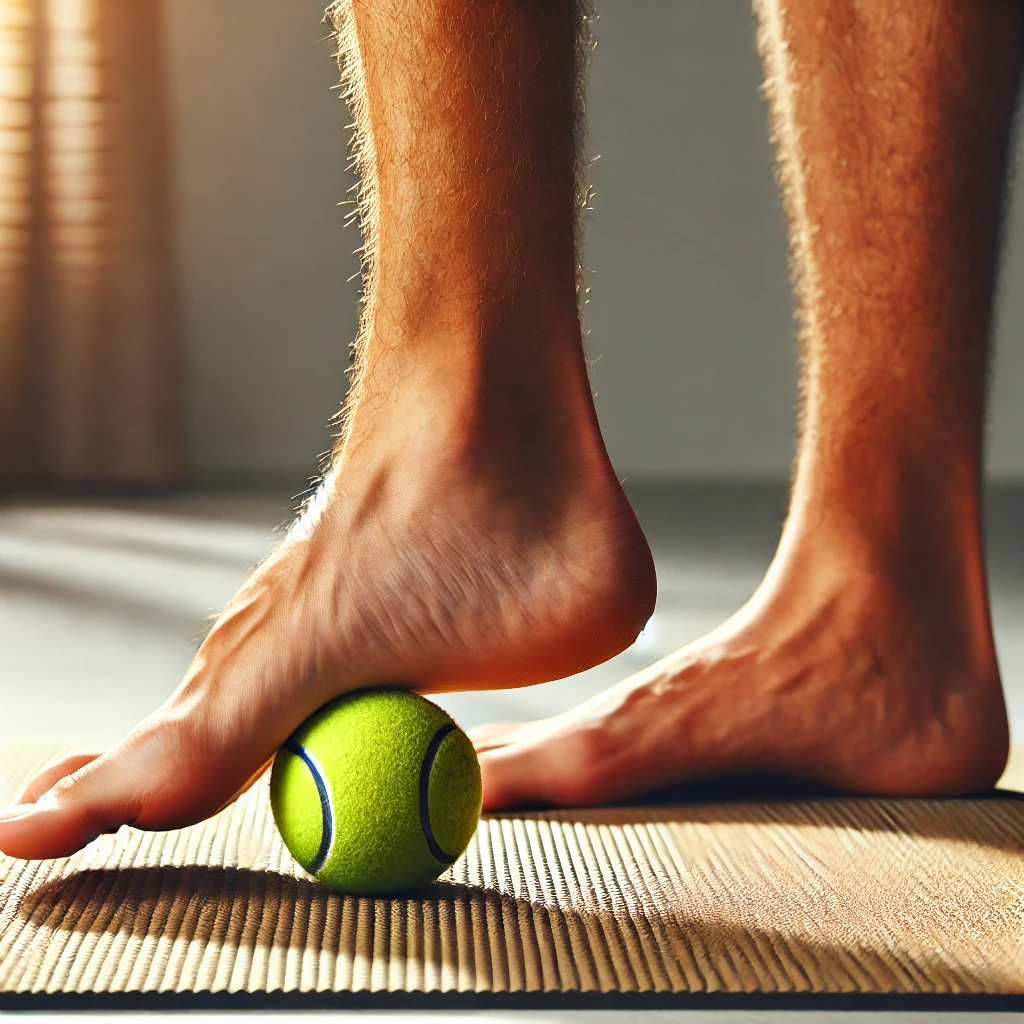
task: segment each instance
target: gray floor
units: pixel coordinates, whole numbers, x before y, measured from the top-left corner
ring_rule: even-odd
[[[229,599],[248,571],[275,543],[275,529],[290,518],[288,492],[207,494],[115,501],[17,501],[0,509],[0,738],[58,735],[77,745],[110,744],[167,696],[186,668],[207,620]],[[750,595],[770,560],[784,511],[784,493],[778,488],[676,488],[635,489],[631,495],[655,552],[661,588],[656,613],[635,646],[606,664],[566,680],[524,690],[445,696],[443,701],[466,726],[497,719],[542,717],[568,707],[717,625]],[[1015,739],[1024,739],[1024,491],[994,493],[989,503],[989,552],[997,636]],[[976,1014],[729,1012],[645,1013],[643,1018],[673,1024],[778,1024],[800,1021],[974,1020]],[[610,1024],[639,1014],[544,1012],[459,1014],[459,1019]],[[357,1019],[388,1024],[453,1014],[359,1014]],[[1024,1014],[985,1014],[988,1021],[1024,1020]],[[317,1014],[336,1021],[356,1014]]]
[[[275,543],[275,529],[289,520],[290,498],[285,492],[200,494],[116,501],[18,501],[0,509],[0,737],[58,735],[76,743],[109,745],[167,696],[185,671],[207,620],[230,598],[248,571]],[[750,596],[770,559],[785,509],[781,488],[664,487],[636,489],[631,494],[656,556],[660,591],[656,613],[635,645],[608,663],[565,680],[523,690],[447,695],[440,699],[466,727],[492,720],[537,718],[565,709],[717,625]],[[1024,739],[1024,491],[1000,491],[989,499],[989,555],[997,636],[1014,736]]]

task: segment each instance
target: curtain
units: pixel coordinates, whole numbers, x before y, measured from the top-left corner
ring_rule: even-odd
[[[169,145],[160,38],[160,0],[0,0],[0,485],[158,485],[176,482],[183,472],[182,375],[176,324],[170,231]]]

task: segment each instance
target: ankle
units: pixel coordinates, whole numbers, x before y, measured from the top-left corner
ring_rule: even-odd
[[[979,531],[940,532],[929,529],[881,534],[851,527],[828,516],[813,517],[797,513],[788,518],[779,547],[762,589],[759,605],[804,617],[826,607],[837,628],[887,637],[895,644],[928,652],[928,661],[942,664],[945,676],[998,680],[984,560]]]
[[[455,281],[421,281],[388,288],[381,283],[374,292],[371,333],[365,354],[370,365],[393,354],[415,355],[415,361],[426,370],[447,374],[464,366],[467,372],[503,364],[512,374],[532,363],[582,350],[578,302],[572,273],[557,281],[551,273],[543,280],[494,281],[483,271],[477,274],[465,274]]]
[[[981,523],[981,481],[978,454],[937,436],[923,439],[900,437],[895,427],[872,438],[868,447],[844,436],[827,441],[820,437],[800,455],[789,515],[806,532],[825,532],[840,540],[859,541],[880,551],[926,551],[930,559],[939,550],[980,553]],[[912,424],[898,429],[913,435]]]
[[[415,336],[409,327],[375,330],[365,352],[366,362],[350,398],[349,447],[372,441],[373,447],[398,452],[417,447],[429,458],[442,458],[454,464],[475,464],[482,473],[506,469],[514,475],[544,476],[546,466],[562,474],[579,458],[607,461],[596,420],[583,351],[578,315],[573,313],[520,325],[504,324],[481,331],[474,325],[453,326],[443,335],[434,330]]]
[[[802,458],[787,519],[785,539],[816,548],[816,555],[848,566],[865,564],[870,572],[895,579],[906,589],[945,592],[963,586],[974,589],[979,582],[984,592],[984,571],[979,473],[970,459],[906,459],[884,456],[848,466],[816,464],[812,457]]]

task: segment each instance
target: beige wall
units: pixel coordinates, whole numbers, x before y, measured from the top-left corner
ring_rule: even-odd
[[[791,459],[795,363],[782,219],[771,174],[751,21],[744,0],[604,0],[598,25],[590,110],[596,205],[588,225],[586,252],[593,294],[585,312],[601,423],[619,472],[630,477],[782,477]],[[198,478],[286,475],[300,485],[330,441],[324,424],[340,400],[356,311],[354,232],[343,227],[337,203],[346,198],[345,111],[331,87],[337,79],[319,20],[325,0],[167,0],[178,152],[181,262],[190,376],[191,451]],[[991,470],[998,477],[1024,478],[1024,265],[1024,220],[1017,212],[1010,227],[991,431]]]
[[[344,211],[336,205],[346,198],[345,109],[332,87],[337,77],[320,21],[325,0],[166,0],[177,139],[180,235],[179,244],[189,376],[190,445],[195,472],[201,477],[294,476],[299,486],[331,441],[325,425],[344,393],[347,346],[355,320],[356,289],[345,280],[359,269],[351,254],[359,242],[342,228]]]

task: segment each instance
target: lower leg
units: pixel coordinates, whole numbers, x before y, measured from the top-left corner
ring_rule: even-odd
[[[986,360],[1007,146],[1020,66],[1024,8],[1017,3],[932,0],[866,4],[845,0],[764,0],[758,10],[801,308],[804,354],[802,431],[790,512],[778,553],[756,597],[721,629],[614,689],[578,713],[540,724],[480,733],[489,806],[529,797],[605,801],[686,778],[729,771],[772,770],[857,790],[890,793],[953,793],[992,785],[1002,770],[1009,741],[989,618],[981,533],[981,457]]]
[[[358,365],[343,438],[327,481],[285,544],[256,572],[212,629],[179,691],[123,743],[101,757],[75,756],[52,767],[31,785],[24,798],[48,797],[0,823],[0,851],[41,858],[71,852],[98,833],[129,822],[152,829],[192,822],[215,811],[257,773],[301,720],[337,693],[374,683],[397,683],[422,690],[523,685],[566,675],[606,659],[632,642],[653,606],[654,580],[649,551],[604,452],[587,383],[575,295],[577,9],[573,0],[479,0],[469,18],[458,0],[357,0],[336,12],[348,58],[366,188],[363,211],[371,256]]]
[[[961,650],[986,651],[991,647],[982,557],[980,500],[986,367],[1008,138],[1019,73],[1024,7],[990,0],[967,7],[943,0],[878,6],[873,15],[851,3],[819,4],[765,0],[760,13],[783,185],[789,209],[805,350],[802,438],[783,553],[794,543],[817,542],[826,561],[876,560],[903,590],[923,600],[935,592],[963,595],[962,633],[948,639]]]

